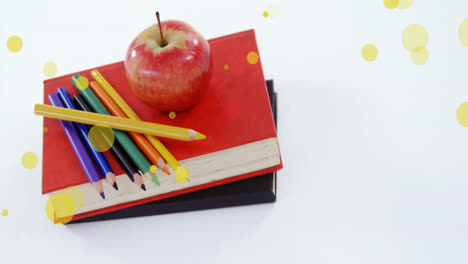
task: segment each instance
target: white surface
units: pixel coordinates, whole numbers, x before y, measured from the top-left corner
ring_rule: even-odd
[[[468,263],[468,231],[468,129],[460,126],[455,119],[456,108],[468,98],[468,49],[459,42],[457,33],[460,24],[468,15],[468,1],[417,0],[408,10],[387,10],[382,0],[336,1],[286,1],[278,3],[282,14],[277,20],[265,19],[261,14],[272,3],[268,1],[186,1],[182,2],[170,1],[81,1],[73,3],[7,0],[0,3],[0,87],[1,159],[0,210],[9,209],[8,217],[0,216],[0,258],[2,263],[84,263],[131,263],[290,263]],[[44,212],[46,198],[40,195],[41,166],[26,171],[19,161],[25,151],[34,151],[41,161],[42,118],[33,115],[33,104],[42,102],[42,65],[50,60],[58,64],[60,75],[123,59],[127,46],[135,35],[154,21],[153,13],[158,7],[164,19],[171,18],[187,21],[209,38],[255,27],[266,78],[274,78],[279,97],[279,138],[285,167],[278,175],[278,203],[84,224],[67,227],[51,225]],[[401,33],[406,26],[413,23],[422,24],[429,33],[429,62],[423,66],[415,66],[401,43]],[[366,43],[375,43],[380,54],[374,63],[365,62],[359,53]],[[5,44],[9,36],[19,34],[25,45],[17,55],[8,51]],[[5,116],[4,111],[16,116]]]

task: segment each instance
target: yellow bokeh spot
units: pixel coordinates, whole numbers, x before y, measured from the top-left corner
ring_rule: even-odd
[[[429,53],[427,49],[425,48],[421,48],[423,49],[415,49],[411,54],[411,58],[413,62],[417,65],[424,65],[427,61],[429,57]]]
[[[276,5],[272,5],[268,7],[267,12],[268,16],[272,18],[276,18],[280,16],[280,7]]]
[[[384,5],[389,9],[394,9],[398,6],[399,2],[398,0],[384,0]]]
[[[264,11],[266,12],[263,12],[263,15],[265,18],[268,17],[269,13],[268,15],[268,12]]]
[[[461,23],[459,30],[459,38],[463,45],[467,47],[468,47],[468,18]]]
[[[76,87],[80,90],[84,90],[88,88],[89,86],[89,82],[88,78],[84,76],[81,76],[77,78],[75,84],[76,82]]]
[[[89,131],[88,136],[88,141],[91,147],[96,151],[100,152],[104,152],[110,149],[113,145],[115,140],[115,136],[113,130],[108,126],[104,124],[97,124],[92,127]]]
[[[37,163],[38,163],[38,159],[35,153],[31,152],[27,152],[25,153],[24,153],[21,160],[23,167],[27,169],[31,169],[35,167],[36,167]]]
[[[12,52],[16,53],[18,52],[22,49],[23,43],[21,38],[15,35],[8,38],[7,43],[7,48]]]
[[[63,193],[68,195],[73,201],[74,202],[75,210],[76,210],[80,209],[83,205],[85,201],[85,196],[83,190],[78,186],[71,186],[73,187],[66,188],[63,192]]]
[[[402,42],[404,46],[408,51],[413,52],[416,48],[420,49],[426,47],[429,39],[428,34],[426,30],[423,26],[416,24],[412,24],[407,27],[403,32],[402,37]]]
[[[365,60],[369,62],[373,61],[377,58],[378,52],[377,48],[373,45],[372,44],[368,44],[363,47],[361,52],[362,56]]]
[[[69,222],[73,217],[75,213],[75,204],[72,198],[68,195],[64,193],[57,193],[48,198],[46,205],[46,212],[47,216],[52,223],[57,224],[65,224]]]
[[[44,74],[48,77],[54,77],[57,73],[58,69],[56,64],[53,62],[46,62],[43,66],[43,70]]]
[[[456,114],[456,118],[459,123],[464,127],[468,127],[468,102],[463,102],[458,108]]]
[[[4,209],[2,212],[3,217],[4,216],[7,216],[8,214],[8,210]]]
[[[413,4],[414,0],[399,0],[398,3],[398,4],[397,8],[400,9],[406,9],[408,8]]]
[[[150,172],[152,173],[156,173],[157,171],[157,166],[153,165],[151,166],[150,167]]]
[[[224,67],[225,70],[228,70],[229,69],[229,65],[227,64],[225,64]]]
[[[188,178],[189,180],[190,175],[187,169],[186,169],[182,167],[178,167],[175,173],[175,177],[178,182],[183,183],[187,182]]]
[[[247,59],[248,63],[252,64],[256,64],[258,62],[259,58],[258,54],[256,52],[252,51],[247,54]]]
[[[43,130],[44,133],[47,133],[48,132],[48,128],[46,127],[44,127]]]
[[[176,113],[172,111],[172,112],[169,113],[169,118],[171,119],[175,119],[176,115]]]

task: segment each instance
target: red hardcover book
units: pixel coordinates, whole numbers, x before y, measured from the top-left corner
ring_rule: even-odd
[[[178,113],[175,119],[169,119],[168,114],[154,109],[138,100],[131,90],[125,75],[124,62],[119,62],[97,68],[142,120],[190,128],[207,135],[206,140],[188,142],[166,139],[160,139],[170,151],[191,174],[190,182],[178,183],[174,178],[174,172],[169,176],[158,171],[161,186],[156,186],[149,181],[145,181],[148,190],[144,192],[131,182],[109,152],[105,154],[117,176],[119,192],[104,184],[105,200],[100,199],[97,194],[88,188],[89,184],[58,120],[44,118],[44,125],[47,129],[43,136],[43,165],[42,188],[43,194],[59,192],[68,187],[79,186],[85,193],[85,204],[75,213],[74,220],[183,194],[273,172],[282,168],[276,131],[260,60],[253,64],[247,60],[247,55],[252,52],[258,53],[254,30],[249,30],[209,40],[213,62],[213,72],[210,84],[200,103],[189,111]],[[75,73],[44,81],[44,103],[48,104],[47,96],[51,93],[56,92],[58,87],[64,87],[73,95],[78,93],[71,81]],[[78,73],[92,79],[89,69]]]

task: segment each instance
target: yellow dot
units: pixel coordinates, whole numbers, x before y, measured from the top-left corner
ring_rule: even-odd
[[[404,46],[408,51],[413,52],[416,48],[420,49],[426,47],[428,43],[428,34],[426,30],[423,26],[416,24],[412,24],[407,27],[403,32],[402,37],[402,41]]]
[[[4,216],[7,216],[8,214],[8,210],[4,209],[2,212],[3,217]]]
[[[34,152],[27,152],[25,153],[24,153],[21,160],[23,167],[27,169],[31,169],[35,167],[36,167],[37,163],[38,163],[38,159]]]
[[[429,53],[427,49],[426,48],[423,48],[419,49],[415,49],[411,54],[411,58],[413,62],[417,65],[424,65],[427,61],[429,57]]]
[[[176,115],[176,113],[172,111],[172,112],[169,113],[169,118],[171,119],[175,119]]]
[[[468,47],[468,18],[461,23],[459,30],[459,38],[463,45],[467,47]]]
[[[48,128],[46,127],[44,127],[43,130],[44,133],[47,133],[48,132]]]
[[[362,56],[365,60],[369,62],[373,61],[377,58],[378,52],[377,48],[373,45],[372,44],[368,44],[363,47],[361,52]]]
[[[394,9],[398,6],[399,2],[398,0],[384,0],[384,5],[389,9]]]
[[[84,76],[81,76],[76,79],[76,87],[80,90],[84,90],[88,88],[89,86],[89,82],[88,78]]]
[[[456,114],[456,118],[459,123],[464,127],[468,127],[468,102],[463,102],[458,108]]]
[[[142,34],[143,37],[146,38],[150,35],[149,34],[147,31],[144,31]]]
[[[115,139],[114,133],[112,129],[108,126],[104,124],[98,124],[93,126],[92,126],[88,134],[88,141],[91,147],[96,151],[100,152],[104,152],[110,149],[114,143]]]
[[[268,12],[264,11],[266,12],[263,12],[263,15],[265,18],[268,17],[269,13],[268,15]]]
[[[43,66],[43,70],[44,74],[48,77],[54,77],[57,73],[57,69],[58,71],[57,65],[53,62],[46,62]]]
[[[268,16],[272,18],[276,18],[280,16],[280,7],[276,5],[273,5],[269,6],[267,10],[268,14]]]
[[[13,36],[11,36],[7,41],[7,47],[11,52],[16,53],[20,51],[22,49],[23,43],[21,38],[15,35]]]
[[[75,204],[72,198],[68,195],[64,193],[57,193],[48,198],[46,205],[46,214],[50,221],[55,224],[65,224],[69,222],[73,217],[75,213]]]
[[[67,188],[62,192],[67,195],[72,199],[74,203],[75,209],[76,210],[80,209],[83,205],[85,201],[85,196],[83,190],[78,186],[74,186]]]
[[[186,169],[182,167],[178,167],[175,173],[175,177],[178,182],[183,183],[184,183],[189,179],[190,175],[187,169]]]
[[[248,53],[247,58],[248,63],[252,64],[256,64],[258,62],[259,58],[258,54],[255,52],[253,51]]]
[[[229,69],[229,65],[227,64],[225,64],[224,67],[225,70],[228,70]]]
[[[157,166],[153,165],[151,166],[150,167],[150,172],[152,173],[156,173],[157,171]]]
[[[401,0],[397,1],[398,3],[398,4],[397,8],[400,9],[406,9],[408,8],[413,4],[414,0]]]

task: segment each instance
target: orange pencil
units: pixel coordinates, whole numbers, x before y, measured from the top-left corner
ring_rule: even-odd
[[[168,169],[164,160],[154,147],[150,144],[146,138],[141,134],[133,132],[129,132],[129,134],[132,139],[139,147],[143,151],[150,161],[167,174],[170,175],[170,171]],[[127,116],[122,111],[115,103],[98,83],[94,81],[92,81],[89,86],[96,95],[105,106],[111,114],[118,117],[127,118]]]

